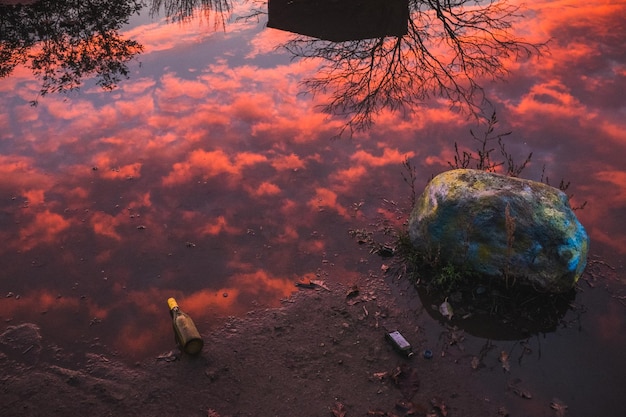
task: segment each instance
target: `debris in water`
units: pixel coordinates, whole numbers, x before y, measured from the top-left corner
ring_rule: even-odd
[[[518,379],[517,379],[513,382],[508,384],[508,388],[512,390],[514,394],[515,394],[522,398],[527,399],[532,399],[532,394],[527,390],[520,388],[517,384],[522,381]]]
[[[311,280],[310,282],[315,285],[328,291],[330,291],[330,287],[329,289],[325,284],[324,281],[318,280]]]
[[[331,411],[334,417],[345,417],[347,412],[344,405],[342,403],[336,402],[333,409]]]
[[[550,406],[554,411],[555,409],[556,415],[558,417],[563,417],[565,414],[568,407],[564,402],[557,398],[553,398],[553,399],[550,404]]]
[[[477,370],[480,365],[480,360],[478,357],[474,356],[473,356],[471,361],[471,365],[472,369]]]
[[[510,368],[509,357],[508,353],[505,351],[501,351],[500,358],[501,359],[499,359],[502,365],[502,367],[505,371],[510,372]]]
[[[439,307],[439,311],[443,316],[449,320],[451,320],[453,316],[453,311],[452,307],[446,298],[446,299]]]
[[[173,351],[169,351],[169,352],[161,354],[156,358],[158,362],[159,361],[172,362],[177,360],[178,358],[177,354]]]

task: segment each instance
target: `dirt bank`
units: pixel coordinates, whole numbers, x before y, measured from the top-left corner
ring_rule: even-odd
[[[100,353],[70,354],[42,339],[34,325],[12,326],[6,329],[0,341],[0,414],[15,416],[87,415],[92,416],[287,416],[497,416],[499,406],[486,399],[472,383],[472,369],[452,352],[443,355],[437,340],[428,340],[423,328],[424,315],[418,314],[408,305],[416,299],[413,290],[400,291],[396,285],[381,278],[366,278],[357,283],[358,293],[339,285],[300,290],[280,308],[251,312],[245,317],[226,320],[223,326],[210,334],[205,334],[205,348],[199,357],[180,357],[176,350],[131,366],[111,356]],[[415,356],[406,359],[393,350],[384,337],[385,330],[400,330],[415,347]],[[422,351],[429,347],[436,353],[432,359],[423,358]]]

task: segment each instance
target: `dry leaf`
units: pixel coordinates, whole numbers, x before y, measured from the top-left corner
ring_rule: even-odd
[[[517,395],[522,398],[527,399],[532,399],[532,394],[527,390],[521,388],[516,385],[521,381],[517,378],[513,383],[509,383],[508,387]]]
[[[453,316],[453,311],[452,307],[448,301],[447,302],[447,298],[439,307],[439,311],[442,315],[443,316],[449,320],[451,320]]]
[[[373,374],[373,376],[380,380],[383,380],[388,374],[388,372],[377,372]]]
[[[500,361],[502,364],[503,369],[508,372],[510,369],[509,356],[507,352],[506,351],[502,351],[501,350]]]
[[[328,291],[330,291],[330,289],[325,285],[324,281],[318,280],[311,280],[310,282],[313,284],[318,286]]]
[[[331,411],[334,417],[345,417],[347,412],[344,405],[342,403],[336,402],[333,409]]]
[[[553,398],[553,399],[550,405],[551,408],[556,411],[556,413],[557,417],[563,417],[565,414],[568,407],[566,404],[557,398]]]
[[[472,356],[471,365],[472,369],[476,370],[479,366],[480,364],[480,360],[478,357],[474,356],[473,358]]]

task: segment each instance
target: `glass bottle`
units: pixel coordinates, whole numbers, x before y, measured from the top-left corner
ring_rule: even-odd
[[[190,316],[181,310],[174,298],[170,298],[167,300],[172,320],[176,340],[182,351],[192,355],[195,355],[201,352],[204,343],[202,338]]]

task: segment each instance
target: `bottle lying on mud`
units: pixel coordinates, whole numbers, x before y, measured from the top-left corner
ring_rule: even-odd
[[[398,352],[410,358],[414,355],[411,344],[405,339],[399,331],[393,331],[386,333],[385,337],[394,348]]]
[[[167,300],[172,320],[176,340],[182,351],[192,355],[195,355],[201,352],[204,343],[192,319],[184,312],[180,308],[174,298],[170,298]]]

